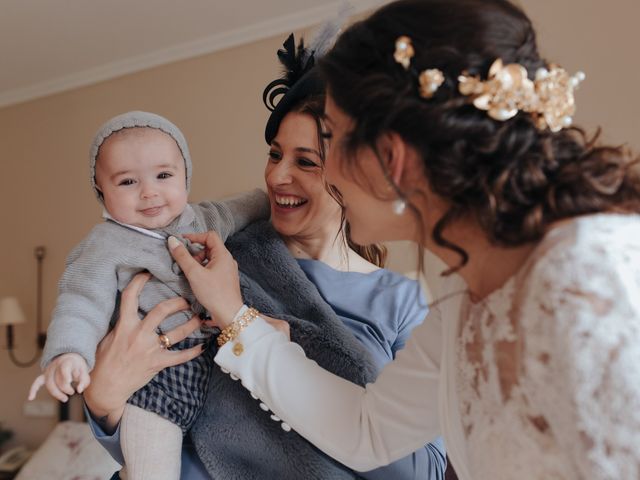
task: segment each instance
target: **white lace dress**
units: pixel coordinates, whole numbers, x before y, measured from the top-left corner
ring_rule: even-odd
[[[464,322],[458,346],[458,388],[462,422],[467,444],[468,461],[476,478],[511,479],[516,478],[549,479],[599,478],[640,479],[640,224],[635,217],[598,215],[580,219],[558,228],[550,234],[525,266],[500,289],[478,303],[467,302],[463,307]]]
[[[375,381],[364,389],[325,372],[306,358],[301,349],[260,319],[245,329],[237,341],[244,343],[244,353],[235,355],[227,344],[217,353],[216,362],[242,379],[242,383],[299,433],[342,462],[363,471],[406,455],[441,433],[445,436],[448,453],[461,480],[544,479],[640,479],[640,216],[592,215],[570,221],[549,233],[518,273],[481,302],[443,302],[431,311],[426,321],[414,330],[406,347]]]

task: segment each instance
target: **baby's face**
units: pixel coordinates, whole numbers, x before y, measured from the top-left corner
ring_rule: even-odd
[[[112,135],[101,145],[96,164],[96,185],[102,193],[105,207],[111,216],[119,222],[149,229],[162,228],[171,223],[185,209],[187,202],[186,177],[184,160],[176,143],[170,136],[156,129],[146,128],[136,128],[125,130]]]

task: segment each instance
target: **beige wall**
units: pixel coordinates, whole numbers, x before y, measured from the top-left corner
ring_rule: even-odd
[[[521,4],[532,19],[537,30],[541,54],[549,60],[560,64],[572,73],[582,69],[588,77],[576,94],[577,108],[576,123],[592,128],[601,125],[604,129],[604,139],[613,143],[620,144],[627,142],[637,150],[640,148],[640,130],[637,119],[640,112],[640,64],[638,60],[639,41],[637,31],[640,18],[640,0],[519,0]]]
[[[0,151],[2,168],[0,178],[0,216],[2,223],[0,242],[0,296],[18,295],[31,321],[17,329],[18,355],[23,359],[32,355],[35,309],[35,266],[33,247],[44,244],[48,250],[44,274],[44,310],[46,320],[55,300],[57,279],[62,272],[64,259],[69,250],[99,220],[100,208],[89,187],[86,161],[88,144],[99,124],[111,116],[131,109],[149,110],[165,115],[182,128],[189,142],[194,161],[193,200],[215,197],[261,185],[266,150],[262,136],[267,113],[261,102],[262,89],[276,74],[275,51],[284,36],[149,70],[110,81],[0,110]],[[606,127],[608,138],[616,142],[630,141],[637,148],[640,144],[634,124],[639,105],[637,89],[640,84],[640,68],[635,60],[638,43],[631,36],[631,22],[640,17],[638,0],[588,0],[576,1],[525,0],[524,4],[547,36],[542,38],[543,52],[572,70],[584,69],[589,77],[578,95],[579,121],[590,127],[601,124]],[[0,421],[15,430],[18,442],[36,446],[54,426],[54,420],[23,417],[22,407],[29,384],[38,372],[38,368],[18,369],[9,363],[4,332],[0,334]],[[414,252],[401,246],[394,249],[394,267],[401,270],[413,268]]]

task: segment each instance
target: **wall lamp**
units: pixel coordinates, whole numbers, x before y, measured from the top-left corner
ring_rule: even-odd
[[[16,297],[6,297],[0,298],[0,326],[6,326],[7,330],[7,346],[11,360],[17,367],[27,367],[31,366],[39,359],[41,350],[43,349],[46,339],[46,334],[42,328],[42,266],[46,251],[45,246],[39,246],[34,249],[34,253],[37,263],[37,274],[36,305],[37,316],[36,317],[36,341],[37,349],[33,358],[26,362],[22,362],[16,358],[14,348],[14,325],[24,324],[26,320],[25,314]]]

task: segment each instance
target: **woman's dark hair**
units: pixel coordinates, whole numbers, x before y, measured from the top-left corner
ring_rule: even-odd
[[[435,225],[432,236],[437,244],[455,250],[461,257],[460,267],[468,261],[468,253],[445,238],[445,227],[457,218],[473,216],[493,243],[504,246],[517,246],[541,239],[549,225],[557,220],[595,212],[640,212],[640,176],[637,159],[621,147],[600,146],[596,142],[600,131],[590,138],[581,128],[571,127],[556,133],[538,130],[530,114],[523,112],[504,122],[494,120],[473,106],[469,98],[458,93],[458,76],[464,72],[486,78],[491,64],[500,57],[505,64],[517,63],[525,67],[531,79],[539,68],[548,66],[538,53],[535,33],[531,22],[521,10],[506,0],[401,0],[381,8],[370,17],[351,26],[338,40],[333,49],[320,60],[319,66],[327,84],[329,93],[337,106],[354,119],[354,128],[337,148],[344,150],[347,168],[357,168],[356,151],[367,146],[377,153],[376,142],[384,132],[394,131],[420,153],[430,189],[449,203],[451,207]],[[415,51],[411,64],[418,71],[434,67],[444,72],[445,82],[429,100],[420,97],[417,78],[394,60],[395,41],[401,34],[410,37]],[[417,209],[411,208],[418,220],[422,222]]]
[[[338,235],[342,236],[345,244],[363,258],[379,267],[385,266],[388,253],[386,247],[379,244],[375,244],[363,246],[355,243],[351,238],[349,225],[346,219],[342,200],[340,195],[334,187],[325,182],[325,187],[329,193],[341,207],[341,227]],[[325,95],[314,95],[308,97],[293,105],[290,111],[307,115],[311,117],[315,122],[320,155],[323,166],[326,156],[326,140],[323,135],[324,129],[323,124]]]

